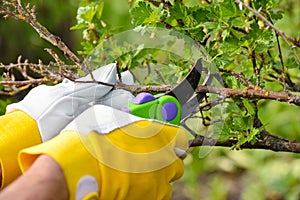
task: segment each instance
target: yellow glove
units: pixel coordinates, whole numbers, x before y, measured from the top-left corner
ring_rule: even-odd
[[[47,154],[56,160],[60,165],[63,170],[69,189],[70,199],[143,199],[171,199],[172,189],[169,183],[182,176],[184,169],[183,162],[178,156],[184,155],[187,149],[188,139],[185,131],[179,127],[161,123],[161,122],[139,118],[104,105],[96,105],[81,114],[56,137],[40,145],[29,148],[21,151],[19,158],[20,164],[23,171],[29,168],[29,167],[40,154]]]
[[[127,104],[133,97],[131,93],[121,90],[116,90],[110,91],[111,87],[95,83],[76,83],[65,80],[63,82],[53,86],[42,85],[35,88],[20,102],[12,104],[7,106],[7,114],[0,117],[0,160],[2,175],[1,189],[6,186],[22,173],[18,165],[17,156],[19,151],[24,148],[39,144],[52,138],[56,135],[69,123],[78,115],[88,107],[92,106],[95,102],[119,108]],[[110,64],[93,71],[93,75],[96,80],[102,81],[108,83],[115,84],[117,80],[116,75],[116,64]],[[122,78],[130,84],[133,81],[130,74],[122,73]],[[91,74],[78,80],[85,81],[91,80]]]
[[[41,143],[41,139],[39,135],[39,130],[37,125],[35,121],[30,116],[25,113],[21,111],[17,111],[10,113],[0,117],[0,162],[1,166],[2,176],[1,188],[7,185],[20,175],[21,171],[18,165],[17,160],[18,154],[20,149],[26,148]]]

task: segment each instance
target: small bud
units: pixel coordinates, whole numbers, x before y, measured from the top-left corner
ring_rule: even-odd
[[[261,20],[259,20],[258,23],[260,29],[263,29],[264,27],[264,22]]]

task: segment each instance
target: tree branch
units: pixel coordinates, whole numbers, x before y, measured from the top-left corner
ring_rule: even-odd
[[[46,78],[42,78],[40,79],[25,80],[23,81],[0,81],[0,85],[10,85],[17,86],[32,85],[37,85],[49,82],[52,82],[56,80],[50,80]]]
[[[66,65],[57,58],[57,63],[51,62],[48,64],[44,64],[40,59],[38,64],[31,63],[27,60],[23,61],[20,55],[17,60],[17,63],[13,64],[13,63],[6,65],[0,62],[0,68],[4,71],[2,74],[2,81],[0,81],[0,85],[4,85],[3,92],[1,92],[1,95],[5,95],[12,96],[30,87],[42,84],[47,83],[55,84],[59,82],[64,78],[63,74],[74,79],[79,77],[74,71],[78,70],[78,65]]]
[[[300,153],[300,143],[299,143],[295,141],[284,139],[277,136],[271,134],[265,130],[263,130],[262,133],[263,137],[262,137],[257,141],[254,144],[252,143],[247,142],[238,147],[241,149],[262,149],[276,151],[289,152]],[[214,146],[231,147],[237,144],[237,140],[232,139],[232,140],[223,141],[219,141],[215,139],[207,137],[201,135],[197,135],[194,140],[190,140],[190,147],[203,146]]]
[[[228,98],[231,97],[240,97],[248,99],[264,99],[273,100],[290,103],[290,104],[294,104],[298,106],[300,106],[300,96],[298,95],[282,92],[277,92],[264,90],[256,87],[255,88],[243,89],[221,88],[213,86],[198,86],[196,90],[196,92],[203,92],[208,93],[219,94]],[[153,92],[160,93],[169,91],[174,87],[173,85],[151,86],[136,86],[116,85],[115,88],[118,89],[124,89],[129,91],[135,94],[142,92]]]
[[[3,1],[3,4],[11,7],[15,9],[12,11],[7,8],[0,6],[0,13],[4,15],[5,18],[10,17],[12,17],[20,21],[24,21],[32,26],[40,36],[42,38],[49,42],[53,45],[57,47],[63,52],[67,59],[69,59],[79,66],[86,72],[88,72],[89,71],[85,69],[85,67],[83,63],[68,47],[59,37],[54,35],[47,30],[47,28],[46,28],[37,21],[35,13],[35,9],[34,7],[30,8],[30,4],[27,4],[26,8],[24,8],[18,0],[16,0],[11,2],[5,1]]]

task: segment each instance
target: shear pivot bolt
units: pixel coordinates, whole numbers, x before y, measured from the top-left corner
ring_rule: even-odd
[[[166,103],[162,106],[161,113],[162,116],[165,120],[170,121],[174,119],[177,115],[178,111],[178,109],[175,103],[171,102],[168,102]]]

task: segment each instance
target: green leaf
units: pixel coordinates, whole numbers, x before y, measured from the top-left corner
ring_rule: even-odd
[[[282,11],[271,11],[270,14],[274,24],[276,21],[277,21],[282,19],[283,17],[284,12]]]
[[[238,140],[237,145],[239,146],[247,142],[252,143],[250,144],[254,144],[257,140],[257,137],[256,136],[261,132],[263,128],[258,129],[256,128],[252,128],[250,133],[246,135],[241,136]]]
[[[96,3],[92,3],[88,5],[79,7],[77,11],[77,15],[76,17],[78,24],[87,23],[92,23],[95,17],[96,20],[100,20],[102,16],[104,6],[104,2],[98,2]]]
[[[77,24],[71,27],[70,30],[78,30],[88,28],[88,25],[85,23],[81,23]]]
[[[246,122],[246,118],[239,116],[237,116],[233,118],[233,127],[237,130],[242,130],[242,131],[246,129],[248,124]]]
[[[235,77],[229,76],[226,78],[225,77],[225,82],[226,82],[229,88],[235,88],[239,89],[243,88],[241,84]]]
[[[222,17],[234,17],[236,13],[236,6],[234,2],[232,1],[224,1],[224,3],[220,4],[220,10]]]
[[[207,16],[209,12],[208,10],[201,8],[197,8],[199,9],[194,10],[191,15],[195,21],[195,24],[201,24],[205,22],[208,22],[209,20]]]
[[[170,17],[171,15],[174,19],[178,20],[179,19],[185,19],[187,15],[187,10],[185,6],[182,6],[180,2],[179,1],[175,1],[174,5],[170,8]]]
[[[219,24],[218,22],[206,22],[203,24],[207,29],[212,30],[214,30],[218,28]]]
[[[249,100],[243,99],[243,103],[249,114],[251,115],[255,114],[255,110],[254,106]]]
[[[100,20],[102,17],[104,6],[104,2],[100,2],[102,3],[96,5],[95,8],[95,18],[98,20]]]
[[[299,67],[297,59],[292,51],[289,51],[288,53],[287,64],[286,62],[286,67],[291,69],[294,68],[298,68],[296,67],[300,68]]]
[[[6,106],[11,103],[11,100],[7,99],[3,100],[0,99],[0,115],[1,115],[5,114],[6,110]]]
[[[153,10],[149,4],[143,1],[139,1],[137,6],[136,6],[132,9],[131,10],[131,14],[133,21],[134,24],[136,25],[140,25],[142,24],[152,15],[153,11]]]
[[[235,18],[231,21],[231,24],[236,27],[243,28],[251,23],[248,22],[244,20],[246,19],[243,17],[237,17]]]
[[[239,54],[241,51],[239,43],[239,40],[237,38],[233,37],[229,37],[227,38],[226,38],[221,46],[221,50],[226,54],[230,56],[233,55]]]

